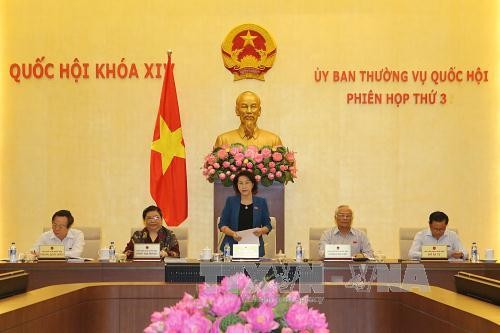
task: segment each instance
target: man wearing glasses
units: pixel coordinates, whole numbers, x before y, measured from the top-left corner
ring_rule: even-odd
[[[448,251],[448,258],[461,259],[467,259],[467,252],[463,246],[456,232],[446,229],[449,221],[448,217],[444,212],[436,211],[429,215],[429,228],[418,232],[415,236],[409,252],[409,258],[415,260],[421,259],[422,245],[447,245]]]
[[[351,252],[353,256],[360,253],[367,257],[373,257],[373,251],[370,243],[364,232],[351,227],[353,219],[353,213],[351,209],[348,205],[340,205],[335,212],[335,217],[336,227],[326,230],[321,237],[318,252],[320,257],[324,258],[325,248],[325,244],[340,244],[351,245]]]
[[[72,229],[71,227],[74,221],[74,219],[69,210],[58,210],[52,217],[52,230],[43,233],[34,244],[32,251],[36,254],[38,254],[40,244],[41,245],[64,245],[66,257],[80,257],[82,253],[85,244],[83,231]]]

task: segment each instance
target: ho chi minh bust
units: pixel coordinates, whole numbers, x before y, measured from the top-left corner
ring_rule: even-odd
[[[254,145],[261,149],[264,146],[279,146],[283,144],[279,136],[271,132],[261,129],[257,127],[257,120],[261,113],[261,109],[260,98],[254,93],[250,91],[245,91],[237,97],[235,111],[241,122],[239,128],[222,134],[218,136],[215,143],[215,147],[219,147],[225,145],[230,145],[236,143],[240,143],[246,146]]]

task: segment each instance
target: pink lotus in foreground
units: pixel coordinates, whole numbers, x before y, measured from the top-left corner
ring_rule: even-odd
[[[148,333],[181,333],[185,332],[216,333],[222,332],[231,333],[272,332],[292,333],[297,332],[328,333],[329,331],[325,315],[307,305],[308,297],[301,297],[295,290],[287,295],[279,295],[277,284],[274,281],[255,283],[243,273],[238,273],[232,276],[224,278],[220,285],[201,284],[198,288],[198,299],[186,293],[182,299],[176,305],[166,308],[161,312],[154,312],[151,316],[151,323],[143,332]]]

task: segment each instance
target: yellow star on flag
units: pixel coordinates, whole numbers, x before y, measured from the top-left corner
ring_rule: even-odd
[[[164,120],[160,115],[159,119],[160,123],[160,137],[152,143],[151,149],[160,153],[162,157],[162,172],[164,175],[168,168],[174,156],[181,158],[185,158],[185,148],[182,142],[182,129],[180,128],[172,132]]]
[[[259,36],[255,36],[251,35],[250,31],[248,30],[247,29],[247,34],[244,36],[239,36],[244,40],[244,44],[243,47],[244,47],[249,44],[254,47],[255,47],[253,40],[257,38]]]

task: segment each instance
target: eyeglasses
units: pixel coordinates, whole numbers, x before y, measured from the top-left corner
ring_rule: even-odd
[[[66,229],[67,227],[67,225],[63,225],[54,223],[52,223],[52,227],[56,229]]]
[[[352,214],[337,214],[337,217],[340,218],[352,218]]]
[[[146,217],[146,220],[149,221],[156,221],[161,220],[161,217],[159,216],[149,216],[151,217]]]

